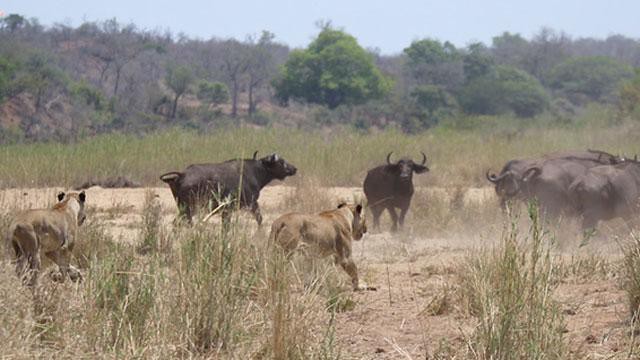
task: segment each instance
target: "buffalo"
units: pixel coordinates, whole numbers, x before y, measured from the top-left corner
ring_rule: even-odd
[[[379,229],[379,217],[385,209],[387,209],[393,222],[391,231],[398,231],[398,222],[401,228],[404,224],[404,220],[409,207],[414,191],[412,180],[413,173],[420,174],[430,170],[425,166],[426,160],[426,155],[422,153],[423,158],[421,163],[419,164],[408,158],[401,158],[396,163],[391,163],[390,159],[392,152],[387,155],[387,164],[376,167],[368,171],[363,184],[363,189],[373,216],[373,220],[374,228]],[[400,213],[399,218],[396,213],[395,208],[400,208]]]
[[[594,230],[599,221],[621,218],[631,226],[632,221],[638,214],[640,194],[640,162],[633,160],[626,160],[616,165],[605,165],[594,167],[576,178],[569,187],[572,203],[576,210],[582,217],[582,229],[586,231]]]
[[[228,220],[231,210],[235,207],[248,208],[254,216],[258,224],[261,225],[262,219],[258,203],[260,190],[274,179],[283,180],[288,176],[295,175],[297,171],[296,167],[286,161],[276,153],[272,154],[256,160],[257,150],[251,159],[234,159],[219,163],[210,163],[189,165],[183,172],[171,172],[161,175],[160,179],[169,185],[179,208],[179,216],[185,218],[191,223],[192,217],[198,209],[207,206],[214,209],[223,204],[222,217],[224,222]]]
[[[537,159],[513,160],[507,162],[499,175],[491,174],[487,171],[486,178],[495,185],[495,190],[500,200],[503,209],[507,201],[515,199],[526,200],[533,198],[538,198],[541,209],[553,215],[564,213],[571,214],[573,209],[569,202],[569,187],[576,177],[584,173],[589,169],[596,166],[620,163],[620,158],[602,151],[592,150],[585,151],[573,151],[549,154]]]

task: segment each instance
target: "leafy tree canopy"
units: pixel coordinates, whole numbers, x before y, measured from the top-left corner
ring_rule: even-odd
[[[584,102],[580,99],[585,97],[589,100],[594,101],[605,101],[614,95],[620,84],[620,82],[633,76],[633,69],[629,66],[607,57],[580,57],[567,60],[553,68],[549,76],[549,86],[553,89],[557,90],[574,102]]]
[[[544,111],[548,105],[548,98],[542,86],[535,78],[523,71],[510,66],[496,66],[495,72],[472,79],[460,92],[458,99],[462,107],[467,113],[476,114],[498,114],[512,110],[518,117],[532,117]]]
[[[277,97],[285,104],[290,98],[301,99],[309,102],[327,105],[331,109],[343,104],[349,105],[365,103],[370,100],[381,98],[391,90],[391,80],[385,77],[375,65],[372,56],[359,46],[354,37],[341,31],[325,27],[306,50],[296,50],[291,53],[289,59],[283,66],[280,79],[274,82]]]

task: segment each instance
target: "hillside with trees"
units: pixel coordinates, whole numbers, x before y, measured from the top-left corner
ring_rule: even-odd
[[[538,118],[565,123],[594,104],[613,108],[618,118],[640,118],[640,40],[615,34],[604,39],[572,38],[567,34],[544,28],[529,39],[507,32],[495,36],[490,44],[474,43],[459,48],[449,42],[427,37],[412,42],[399,54],[390,55],[363,48],[355,37],[328,24],[320,25],[317,37],[304,49],[292,49],[276,40],[276,35],[267,31],[241,40],[214,38],[203,40],[165,32],[150,31],[116,21],[86,22],[75,28],[61,24],[45,27],[36,20],[15,13],[2,18],[0,25],[0,142],[67,141],[102,133],[119,132],[142,134],[169,127],[184,127],[203,131],[242,124],[257,126],[286,126],[306,129],[339,126],[354,127],[364,131],[394,127],[410,133],[422,131],[443,123],[485,116],[510,116],[524,123],[536,122]]]

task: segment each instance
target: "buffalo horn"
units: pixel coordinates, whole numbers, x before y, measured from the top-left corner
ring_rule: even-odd
[[[501,176],[497,176],[494,174],[489,175],[489,170],[487,170],[486,175],[486,177],[490,182],[495,183],[496,183],[501,180],[506,176],[510,173],[508,172],[504,172],[506,173],[499,175]]]
[[[421,152],[421,153],[423,157],[423,159],[421,165],[425,165],[427,159],[425,154],[423,153],[425,152]]]
[[[387,162],[390,166],[391,165],[390,158],[390,157],[393,152],[389,152],[391,153],[388,153],[387,157],[386,160],[387,158]]]
[[[253,154],[253,160],[256,160],[256,157],[258,153],[258,150],[256,150]]]

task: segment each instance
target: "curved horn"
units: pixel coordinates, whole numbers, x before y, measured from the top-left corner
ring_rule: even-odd
[[[389,152],[391,153],[388,153],[387,157],[386,160],[387,158],[387,162],[390,166],[391,165],[390,158],[390,157],[393,152]]]
[[[423,154],[425,153],[421,151],[421,153],[423,157],[423,159],[421,165],[425,165],[427,159],[425,154]]]
[[[256,157],[258,153],[258,150],[256,150],[253,154],[253,160],[256,160]]]
[[[491,170],[487,170],[486,175],[487,180],[493,183],[496,183],[500,181],[510,173],[508,171],[498,176],[497,176],[494,174],[489,174],[489,171]]]

